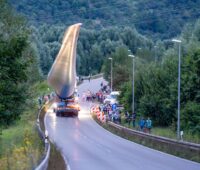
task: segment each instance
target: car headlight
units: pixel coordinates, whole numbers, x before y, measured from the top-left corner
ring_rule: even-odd
[[[57,103],[53,103],[52,107],[53,105],[53,108],[57,108]]]
[[[76,96],[75,99],[75,101],[78,101],[79,99],[80,98]]]

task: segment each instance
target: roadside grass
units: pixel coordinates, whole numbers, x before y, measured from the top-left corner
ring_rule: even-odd
[[[28,113],[26,112],[22,115],[21,120],[19,120],[14,124],[8,128],[2,130],[2,135],[0,135],[0,146],[1,144],[0,153],[0,166],[2,170],[13,169],[33,169],[38,163],[40,159],[43,152],[43,146],[42,141],[41,141],[35,128],[35,116],[32,115],[34,114],[30,112]]]
[[[159,136],[161,136],[173,139],[177,139],[177,135],[173,128],[171,127],[152,127],[151,134]],[[200,136],[196,134],[193,134],[187,131],[184,131],[183,136],[183,141],[191,142],[194,143],[198,143],[199,145],[200,141]],[[130,126],[125,120],[125,116],[122,116],[121,121],[121,125],[126,127],[129,128],[136,130],[139,130],[139,126],[138,124],[139,120],[136,120],[135,127],[133,127],[132,122],[131,122]]]
[[[38,135],[35,125],[37,116],[38,110],[37,100],[38,96],[48,94],[50,90],[46,82],[47,81],[43,81],[35,84],[30,88],[30,95],[29,99],[27,99],[25,111],[22,114],[20,120],[18,120],[10,126],[6,128],[1,129],[0,140],[0,170],[11,170],[18,169],[16,170],[24,169],[29,170],[34,169],[40,160],[44,151],[44,147],[42,142]]]
[[[167,138],[177,139],[177,135],[175,131],[172,128],[168,127],[170,128],[164,127],[156,127],[152,129],[152,134],[160,136],[169,137]],[[184,131],[183,137],[183,141],[191,142],[196,143],[200,143],[200,136],[199,136],[195,134],[189,133],[191,132]]]

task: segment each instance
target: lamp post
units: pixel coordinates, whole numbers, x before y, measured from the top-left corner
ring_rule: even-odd
[[[109,57],[108,59],[111,60],[111,93],[113,89],[113,72],[112,74],[113,70],[113,58]]]
[[[156,52],[157,48],[157,46],[155,44],[154,48],[155,52],[155,63],[157,60],[157,52],[156,54],[157,50]]]
[[[134,57],[136,56],[132,55],[127,55],[132,58],[133,62],[133,72],[132,85],[132,112],[134,113],[135,112],[134,103],[134,74],[135,66]]]
[[[172,39],[172,42],[178,43],[179,47],[179,55],[178,70],[178,111],[177,115],[178,113],[177,118],[177,139],[180,140],[180,92],[181,76],[181,42],[183,41],[176,39]]]

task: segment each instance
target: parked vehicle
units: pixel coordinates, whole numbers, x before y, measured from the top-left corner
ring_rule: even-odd
[[[120,92],[118,91],[113,91],[110,93],[111,94],[107,96],[103,103],[106,104],[118,104],[119,103],[117,99],[118,95],[119,97]]]

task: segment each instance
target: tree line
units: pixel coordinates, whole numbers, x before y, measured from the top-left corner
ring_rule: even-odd
[[[18,1],[14,0],[10,0],[11,4],[20,12],[24,14],[28,19],[30,23],[37,26],[44,23],[51,25],[59,24],[72,25],[72,23],[76,23],[79,22],[83,23],[85,28],[99,30],[115,26],[120,27],[128,26],[132,28],[136,27],[137,30],[144,35],[151,37],[155,39],[167,39],[180,34],[183,27],[186,23],[190,22],[194,22],[200,15],[200,1],[196,0],[178,0],[164,0],[160,1],[154,0],[100,0],[73,0],[69,1],[57,0],[28,0],[30,1],[22,0]]]
[[[177,87],[178,65],[178,47],[171,42],[167,42],[164,47],[165,49],[160,60],[154,60],[150,53],[146,53],[146,59],[141,55],[143,50],[139,48],[138,52],[131,52],[136,56],[134,60],[136,65],[135,72],[135,101],[136,111],[139,116],[152,117],[155,126],[170,126],[176,129],[177,115]],[[200,135],[200,111],[199,113],[200,105],[200,53],[200,19],[195,24],[186,26],[183,31],[180,37],[182,41],[182,55],[181,59],[182,61],[181,70],[182,68],[181,77],[181,129],[186,130],[194,134]],[[119,98],[120,102],[124,105],[125,109],[131,112],[132,96],[132,59],[128,58],[129,52],[127,47],[116,50],[111,56],[113,59],[113,81],[114,89],[120,90],[121,94]],[[110,80],[110,67],[109,63],[104,63],[104,70],[105,76],[109,82]],[[147,60],[149,56],[153,60]]]
[[[154,50],[153,43],[152,41],[141,35],[134,29],[127,27],[123,28],[113,27],[114,28],[105,29],[97,31],[95,30],[89,30],[81,27],[81,29],[78,41],[77,50],[77,71],[78,75],[86,75],[99,73],[101,71],[104,60],[107,59],[107,56],[114,52],[118,47],[125,46],[129,47],[133,52],[137,50],[135,47],[140,46],[146,48],[147,51],[151,51]],[[40,63],[40,67],[43,75],[47,75],[54,60],[57,55],[61,45],[61,43],[66,26],[51,26],[49,29],[49,25],[45,24],[37,28],[31,25],[32,35],[32,40],[37,50],[37,54],[39,57]]]

